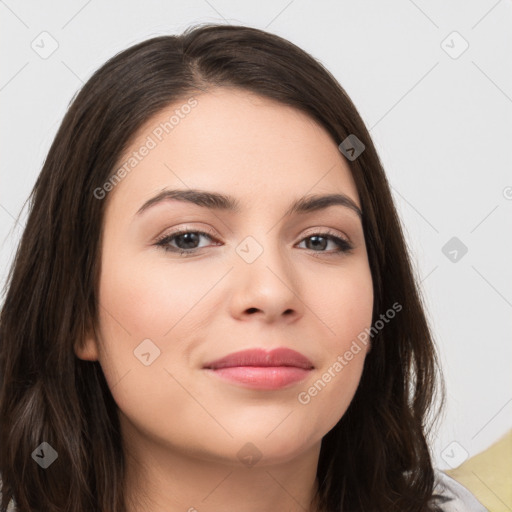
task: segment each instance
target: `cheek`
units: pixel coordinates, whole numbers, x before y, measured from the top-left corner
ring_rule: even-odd
[[[215,283],[215,276],[198,266],[194,267],[194,271],[186,270],[185,266],[174,263],[167,264],[149,264],[141,259],[133,258],[126,264],[122,263],[106,267],[101,282],[100,299],[103,304],[108,305],[115,320],[130,332],[135,342],[135,338],[162,338],[167,334],[199,303],[201,299]]]
[[[312,422],[316,422],[319,429],[331,429],[345,413],[358,387],[364,365],[365,358],[370,346],[370,339],[368,335],[371,326],[373,310],[373,284],[370,270],[367,262],[362,261],[345,272],[327,280],[324,287],[316,287],[311,299],[315,304],[325,328],[321,341],[324,357],[314,379],[303,387],[297,401],[308,411]]]
[[[371,273],[367,262],[358,260],[342,271],[315,277],[315,282],[309,285],[311,306],[317,315],[323,327],[326,351],[332,355],[344,352],[358,335],[371,325],[373,312],[373,286]]]
[[[187,390],[191,387],[187,381],[189,353],[194,344],[194,333],[202,321],[200,302],[219,278],[209,270],[194,267],[194,272],[185,271],[182,265],[153,265],[133,258],[109,257],[107,252],[102,267],[100,294],[100,323],[101,327],[100,360],[103,372],[113,396],[119,408],[133,419],[142,418],[150,424],[170,424],[172,413],[180,410],[187,395],[179,383],[185,383]]]

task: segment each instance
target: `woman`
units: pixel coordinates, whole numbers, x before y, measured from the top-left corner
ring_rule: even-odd
[[[274,35],[248,27],[206,25],[187,30],[183,35],[158,37],[133,46],[110,60],[90,78],[71,105],[56,136],[32,194],[30,215],[11,272],[1,318],[0,472],[3,480],[2,512],[12,498],[19,510],[128,511],[195,511],[384,511],[485,510],[467,491],[433,467],[427,439],[437,375],[436,356],[388,184],[371,138],[349,97],[328,71],[300,48]]]

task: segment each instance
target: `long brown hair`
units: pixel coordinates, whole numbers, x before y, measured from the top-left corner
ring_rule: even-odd
[[[362,119],[344,89],[318,61],[293,44],[273,34],[242,26],[207,24],[189,28],[181,36],[159,36],[133,46],[111,58],[87,81],[68,109],[31,194],[29,216],[8,278],[0,322],[0,472],[3,482],[0,512],[4,512],[11,497],[20,511],[124,512],[124,463],[117,408],[98,362],[77,359],[72,345],[97,325],[101,230],[106,203],[93,193],[104,185],[116,170],[114,166],[141,126],[162,109],[193,94],[218,86],[239,87],[301,110],[325,128],[337,145],[353,134],[366,146],[358,158],[347,160],[359,193],[363,214],[363,226],[374,287],[374,322],[396,302],[403,306],[399,314],[374,336],[357,391],[344,417],[323,437],[317,473],[319,502],[325,511],[433,511],[434,472],[427,440],[429,420],[439,382],[435,350],[399,220],[381,162]],[[45,470],[33,461],[32,453],[45,441],[59,454],[57,460]]]

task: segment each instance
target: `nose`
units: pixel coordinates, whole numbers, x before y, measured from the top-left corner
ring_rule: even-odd
[[[246,320],[255,317],[266,323],[271,323],[282,319],[288,322],[293,322],[302,316],[305,306],[301,298],[300,279],[297,272],[286,258],[284,251],[267,243],[258,249],[254,241],[249,239],[246,245],[242,243],[235,257],[235,267],[231,273],[231,294],[230,306],[232,316],[241,320]],[[252,254],[248,259],[245,254]],[[249,251],[244,252],[248,247]]]

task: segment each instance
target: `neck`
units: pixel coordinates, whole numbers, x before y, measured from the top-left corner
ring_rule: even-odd
[[[196,454],[187,454],[166,445],[158,444],[146,438],[135,443],[125,443],[125,480],[126,512],[141,512],[149,510],[153,512],[224,512],[231,511],[260,512],[264,510],[285,510],[291,512],[317,512],[317,505],[313,498],[317,489],[316,472],[320,447],[319,442],[290,460],[263,464],[263,459],[251,466],[241,463],[236,456],[232,459]]]

